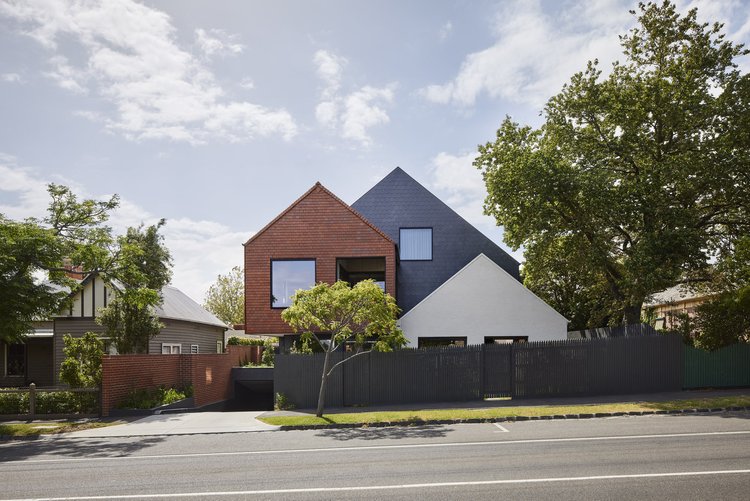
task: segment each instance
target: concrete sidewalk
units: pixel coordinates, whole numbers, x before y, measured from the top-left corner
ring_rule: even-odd
[[[265,424],[255,419],[264,412],[196,412],[177,414],[165,414],[148,416],[128,423],[67,433],[61,436],[68,438],[94,438],[111,437],[197,434],[249,432],[275,430],[279,427]]]

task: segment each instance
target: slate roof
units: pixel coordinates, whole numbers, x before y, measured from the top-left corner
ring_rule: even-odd
[[[397,301],[404,314],[480,254],[484,254],[513,277],[520,281],[518,262],[398,166],[351,206],[396,242],[399,242],[399,228],[433,228],[433,261],[401,261],[397,269]]]
[[[693,299],[705,297],[707,294],[683,284],[680,284],[654,294],[645,302],[645,306],[651,306],[660,305],[685,301]]]

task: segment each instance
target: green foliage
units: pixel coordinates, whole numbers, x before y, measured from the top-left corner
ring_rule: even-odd
[[[232,346],[232,345],[241,346],[264,346],[265,341],[263,339],[255,338],[243,338],[232,336],[227,340],[227,345]]]
[[[106,336],[112,339],[119,353],[148,353],[148,342],[158,334],[163,326],[159,321],[155,309],[161,302],[160,290],[171,280],[171,257],[169,251],[163,244],[163,237],[158,231],[166,222],[162,220],[155,225],[147,227],[129,228],[127,234],[118,238],[119,254],[117,267],[109,277],[119,282],[117,297],[105,308],[101,309],[97,322],[104,327]]]
[[[274,410],[292,410],[296,407],[290,402],[289,402],[288,398],[285,394],[277,392],[275,395]]]
[[[281,317],[296,332],[302,332],[301,337],[305,344],[313,343],[323,349],[325,354],[317,412],[318,417],[322,415],[324,404],[327,378],[338,365],[352,359],[356,355],[374,350],[384,352],[405,346],[407,342],[402,332],[396,325],[396,320],[399,310],[393,297],[386,293],[371,280],[364,280],[352,287],[344,281],[338,281],[332,285],[320,283],[307,290],[299,290],[293,295],[293,304],[282,312]],[[330,365],[330,354],[343,346],[346,342],[354,342],[355,353],[353,357],[346,358],[336,364]],[[329,334],[329,339],[323,340],[318,336],[319,332]],[[368,343],[371,349],[364,349]]]
[[[40,220],[31,217],[23,221],[13,221],[0,214],[0,319],[0,340],[9,343],[22,341],[25,335],[32,331],[32,321],[50,317],[65,306],[68,296],[59,286],[75,288],[75,282],[66,278],[64,271],[65,259],[69,258],[87,271],[105,271],[113,265],[107,248],[112,242],[111,229],[105,225],[110,212],[119,205],[116,195],[107,201],[79,200],[67,187],[50,184],[47,188],[51,198],[47,218]],[[33,277],[40,272],[46,272],[53,286],[37,283]]]
[[[68,334],[64,335],[63,340],[64,344],[63,351],[65,358],[61,364],[60,375],[60,381],[74,388],[96,388],[100,386],[102,375],[102,358],[104,354],[104,343],[94,332],[88,332],[79,338],[75,338]]]
[[[181,389],[158,387],[160,388],[139,389],[131,391],[124,400],[119,403],[117,407],[121,409],[150,409],[164,405],[168,405],[175,402],[188,398],[192,395],[192,387]]]
[[[79,392],[61,391],[50,392],[37,390],[35,414],[99,414],[99,394],[94,392],[78,393]],[[12,415],[29,414],[29,394],[27,390],[22,393],[0,393],[0,414]]]
[[[231,326],[244,323],[244,275],[241,267],[235,265],[227,275],[218,275],[216,282],[210,286],[206,294],[204,303],[204,307],[222,321]]]
[[[545,105],[545,124],[537,130],[505,119],[495,141],[480,147],[475,165],[482,171],[488,192],[484,211],[505,228],[505,241],[514,249],[525,246],[527,284],[546,299],[556,299],[559,310],[579,326],[595,324],[599,321],[638,323],[643,299],[684,279],[705,280],[709,258],[748,230],[750,197],[750,77],[737,71],[735,60],[749,51],[724,39],[719,25],[698,24],[695,9],[680,17],[671,3],[639,5],[638,26],[621,39],[625,61],[614,65],[608,77],[603,77],[596,61],[590,62],[586,70],[577,74]]]
[[[261,356],[261,365],[273,367],[275,359],[275,349],[274,342],[271,338],[267,338],[263,345],[264,349]]]

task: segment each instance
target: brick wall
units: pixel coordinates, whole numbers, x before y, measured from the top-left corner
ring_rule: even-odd
[[[385,257],[386,267],[386,291],[395,297],[395,244],[354,212],[345,204],[318,183],[278,218],[245,245],[245,264],[246,332],[250,334],[279,334],[292,333],[291,328],[279,318],[281,309],[272,309],[270,305],[271,287],[270,279],[272,259],[314,258],[316,262],[316,282],[334,283],[336,279],[336,258]]]
[[[107,416],[132,390],[165,387],[182,387],[192,384],[194,391],[194,406],[200,407],[232,398],[231,375],[231,367],[245,364],[249,361],[258,362],[262,351],[262,347],[246,346],[228,346],[225,354],[137,355],[119,355],[103,357],[102,368],[102,415]]]

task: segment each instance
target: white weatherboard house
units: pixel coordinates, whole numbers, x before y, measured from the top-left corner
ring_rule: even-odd
[[[400,318],[400,326],[409,342],[409,347],[418,347],[422,340],[440,337],[461,337],[464,345],[483,344],[489,342],[511,342],[517,340],[536,341],[561,339],[567,339],[567,319],[539,298],[492,260],[481,253],[464,267]]]

